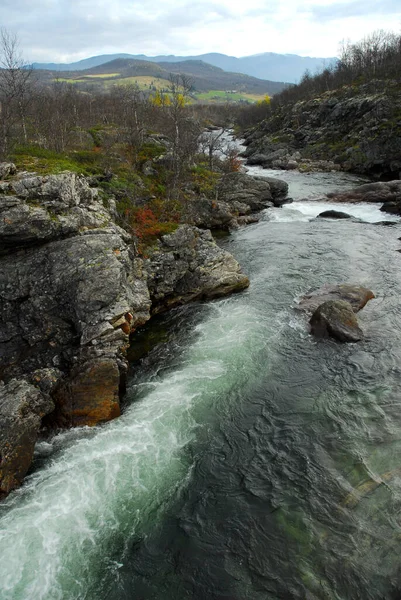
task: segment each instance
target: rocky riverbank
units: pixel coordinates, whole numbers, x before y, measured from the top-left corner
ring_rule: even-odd
[[[398,81],[372,81],[363,85],[348,85],[333,91],[329,91],[310,99],[277,106],[270,116],[244,135],[247,148],[244,154],[250,164],[257,164],[267,168],[288,169],[298,169],[302,171],[321,171],[344,170],[367,175],[384,180],[401,179],[401,138],[400,87]]]
[[[125,354],[131,334],[155,313],[176,305],[199,299],[213,298],[245,289],[250,282],[234,258],[215,244],[210,232],[195,226],[227,228],[238,226],[241,218],[270,205],[284,201],[288,185],[276,180],[260,180],[238,173],[227,176],[215,202],[200,199],[199,203],[191,202],[184,217],[190,224],[182,224],[172,233],[164,236],[143,256],[139,255],[134,237],[116,223],[113,201],[105,201],[90,179],[68,172],[56,175],[15,174],[15,166],[2,164],[0,172],[5,180],[0,182],[0,378],[0,414],[2,427],[0,433],[0,495],[6,494],[20,484],[30,466],[38,433],[42,425],[55,426],[95,425],[120,415],[120,398],[124,391],[128,363]]]

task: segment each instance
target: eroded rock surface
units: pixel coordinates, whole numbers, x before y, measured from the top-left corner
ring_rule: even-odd
[[[162,239],[146,261],[138,255],[134,238],[114,222],[112,213],[101,202],[98,190],[91,187],[88,179],[68,172],[53,176],[22,175],[0,183],[0,377],[4,383],[0,391],[0,493],[6,494],[20,483],[30,464],[38,431],[45,416],[46,422],[63,426],[92,425],[110,420],[120,414],[120,396],[124,388],[128,364],[125,355],[130,333],[148,320],[153,312],[198,298],[212,298],[245,288],[249,282],[232,255],[218,248],[209,232],[186,224]],[[270,185],[255,184],[260,197],[270,193]],[[3,168],[4,177],[13,173],[13,166]],[[253,206],[261,206],[255,199]]]

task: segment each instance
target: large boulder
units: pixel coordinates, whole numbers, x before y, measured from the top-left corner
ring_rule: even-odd
[[[274,206],[279,206],[291,200],[286,198],[288,190],[288,184],[278,179],[267,177],[256,177],[243,173],[235,172],[224,175],[218,187],[217,197],[213,199],[202,197],[195,197],[187,201],[182,216],[182,221],[198,227],[214,229],[230,230],[241,224],[255,222],[255,218],[251,214],[266,208]]]
[[[145,262],[145,266],[148,276],[148,285],[152,302],[152,312],[159,312],[173,306],[197,299],[207,299],[214,298],[245,289],[249,284],[249,278],[241,272],[240,266],[231,254],[218,247],[209,231],[205,231],[186,225],[182,225],[173,233],[162,237],[157,247]]]
[[[357,312],[363,308],[369,300],[375,297],[372,291],[365,287],[357,285],[347,284],[325,284],[320,288],[307,294],[302,297],[296,307],[301,310],[312,313],[322,304],[327,301],[338,300],[345,301],[350,304],[354,312]]]
[[[255,177],[239,172],[235,172],[227,175],[223,178],[219,188],[219,199],[227,203],[238,202],[248,205],[251,211],[257,211],[272,205],[275,198],[282,198],[286,196],[288,191],[288,183],[274,178],[264,177]]]
[[[311,332],[318,337],[325,337],[330,336],[341,342],[355,342],[360,341],[363,337],[363,333],[358,324],[358,322],[351,304],[342,300],[331,300],[325,302],[318,307],[313,314],[310,320]]]

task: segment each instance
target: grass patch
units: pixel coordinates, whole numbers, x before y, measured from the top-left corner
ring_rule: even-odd
[[[120,76],[120,73],[106,73],[102,74],[98,74],[86,75],[81,78],[83,79],[87,79],[85,78],[92,79],[92,78],[99,79],[106,79],[118,77]]]
[[[212,102],[235,102],[242,101],[253,102],[262,101],[265,97],[265,95],[245,93],[241,92],[231,92],[220,90],[211,90],[207,92],[196,92],[192,95],[199,101]]]
[[[101,173],[102,169],[99,158],[99,154],[95,151],[72,151],[63,153],[59,153],[33,145],[34,146],[19,146],[15,148],[12,158],[16,165],[18,170],[34,171],[41,175],[56,174],[68,170],[79,174],[90,175]]]
[[[151,89],[155,88],[158,90],[163,90],[168,89],[170,83],[168,80],[149,76],[134,76],[130,77],[125,77],[119,78],[113,82],[113,84],[122,85],[137,85],[141,89]]]

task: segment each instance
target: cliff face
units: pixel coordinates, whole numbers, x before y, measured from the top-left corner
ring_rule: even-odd
[[[387,180],[401,179],[401,84],[394,81],[373,81],[368,84],[357,86],[346,86],[338,90],[327,92],[317,97],[278,107],[270,117],[246,135],[246,143],[248,147],[245,153],[251,164],[260,164],[267,167],[286,168],[299,168],[304,171],[316,168],[323,170],[343,169]]]
[[[120,399],[128,366],[125,354],[131,333],[150,318],[152,313],[197,299],[213,298],[246,288],[250,283],[234,258],[216,245],[209,231],[201,230],[193,225],[181,225],[173,233],[164,236],[147,253],[147,258],[139,257],[133,237],[114,222],[112,214],[102,201],[98,190],[89,186],[90,180],[69,172],[57,175],[41,176],[27,174],[15,175],[13,166],[1,165],[3,177],[12,176],[0,184],[0,497],[20,484],[31,463],[34,445],[45,416],[46,423],[60,426],[93,425],[112,419],[120,414]],[[224,198],[223,220],[235,223],[237,215],[265,207],[275,195],[281,197],[286,194],[286,184],[272,180],[270,185],[239,174],[234,176]],[[223,208],[210,205],[210,214]],[[194,221],[202,222],[203,217],[193,213]],[[221,221],[213,215],[212,221],[219,226]],[[247,198],[245,192],[247,181],[250,187]]]

